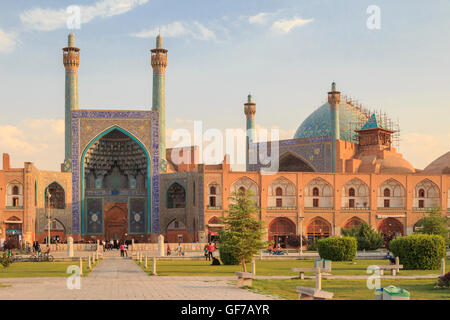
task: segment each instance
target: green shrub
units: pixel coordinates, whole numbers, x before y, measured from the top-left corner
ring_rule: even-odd
[[[310,251],[317,251],[317,240],[316,242],[312,241],[311,241],[309,242],[308,242],[307,246],[307,250]]]
[[[317,242],[318,250],[319,254],[322,259],[326,259],[334,261],[352,261],[356,258],[357,244],[357,240],[352,237],[330,237],[328,238],[322,239]]]
[[[439,269],[441,260],[441,258],[445,257],[446,251],[445,241],[443,237],[439,235],[415,234],[407,236],[399,237],[391,241],[389,247],[393,254],[399,257],[400,262],[406,270],[434,270]]]
[[[353,237],[357,239],[357,250],[375,250],[381,247],[384,243],[384,239],[381,233],[373,229],[366,223],[362,222],[359,228],[341,229],[342,235],[348,237]]]
[[[450,288],[450,272],[448,272],[444,275],[439,277],[437,282],[437,286],[443,288]]]

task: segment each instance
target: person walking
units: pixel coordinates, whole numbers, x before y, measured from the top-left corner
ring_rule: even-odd
[[[171,250],[169,242],[167,245],[167,256],[170,256],[171,254]]]
[[[127,257],[127,251],[128,247],[126,243],[124,243],[124,254],[127,259],[128,255]]]
[[[182,250],[181,243],[178,243],[177,251],[177,255],[180,256],[182,255]]]

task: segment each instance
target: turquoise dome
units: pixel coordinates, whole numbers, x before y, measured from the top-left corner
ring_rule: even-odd
[[[330,104],[325,103],[304,120],[297,130],[294,136],[294,139],[298,138],[317,137],[331,135],[330,110]],[[341,102],[339,105],[340,140],[355,142],[356,134],[355,130],[360,129],[368,120],[370,118],[356,107],[345,102]]]

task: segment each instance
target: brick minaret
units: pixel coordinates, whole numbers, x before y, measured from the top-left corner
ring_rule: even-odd
[[[330,106],[330,116],[332,139],[333,139],[332,144],[332,171],[336,173],[336,140],[340,140],[339,107],[340,101],[341,99],[340,92],[336,90],[336,84],[334,81],[332,84],[331,90],[328,94],[328,102]]]
[[[254,142],[255,138],[255,123],[254,118],[256,111],[256,104],[252,101],[252,97],[249,93],[247,103],[244,104],[244,112],[246,116],[246,171],[249,171],[249,163],[250,153],[249,146],[250,148],[250,143]]]
[[[78,69],[80,61],[80,49],[75,47],[75,36],[71,33],[68,37],[68,46],[62,49],[63,51],[63,62],[65,69],[65,159],[62,167],[62,171],[71,171],[72,167],[72,139],[71,116],[72,110],[75,110],[79,108],[78,101]]]
[[[167,54],[168,50],[163,49],[163,40],[161,35],[158,35],[156,39],[156,48],[151,50],[151,65],[153,69],[153,82],[152,105],[152,111],[159,111],[159,138],[160,170],[161,172],[165,172],[167,168],[166,155],[166,145],[165,140],[166,136],[165,127],[165,72],[167,65]]]

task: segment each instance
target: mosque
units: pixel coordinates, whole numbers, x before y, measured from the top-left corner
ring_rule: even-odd
[[[368,112],[341,94],[333,82],[324,104],[303,121],[292,139],[277,141],[279,148],[278,170],[267,175],[267,166],[259,151],[265,145],[254,140],[256,104],[250,94],[244,106],[247,134],[246,171],[231,171],[229,156],[219,165],[197,163],[199,149],[194,146],[175,149],[165,148],[165,73],[168,51],[164,49],[161,35],[156,38],[156,48],[151,50],[151,64],[153,71],[152,108],[146,111],[80,109],[78,102],[78,70],[80,63],[80,49],[75,46],[75,37],[70,33],[67,47],[63,48],[63,62],[65,69],[65,155],[60,172],[39,170],[30,162],[25,162],[23,168],[11,168],[9,154],[3,154],[3,168],[0,172],[0,239],[16,243],[42,241],[50,231],[51,237],[63,241],[70,235],[77,242],[114,239],[141,242],[155,242],[158,235],[163,234],[168,242],[205,242],[214,238],[223,226],[220,219],[227,213],[230,193],[244,189],[252,190],[259,210],[258,218],[264,222],[268,239],[287,247],[291,236],[303,235],[312,241],[341,233],[341,229],[356,226],[363,221],[389,237],[412,233],[419,219],[432,208],[441,207],[445,215],[450,219],[450,151],[422,170],[416,169],[398,153],[393,143],[395,130],[377,114]],[[186,156],[191,162],[176,164],[171,154]]]

